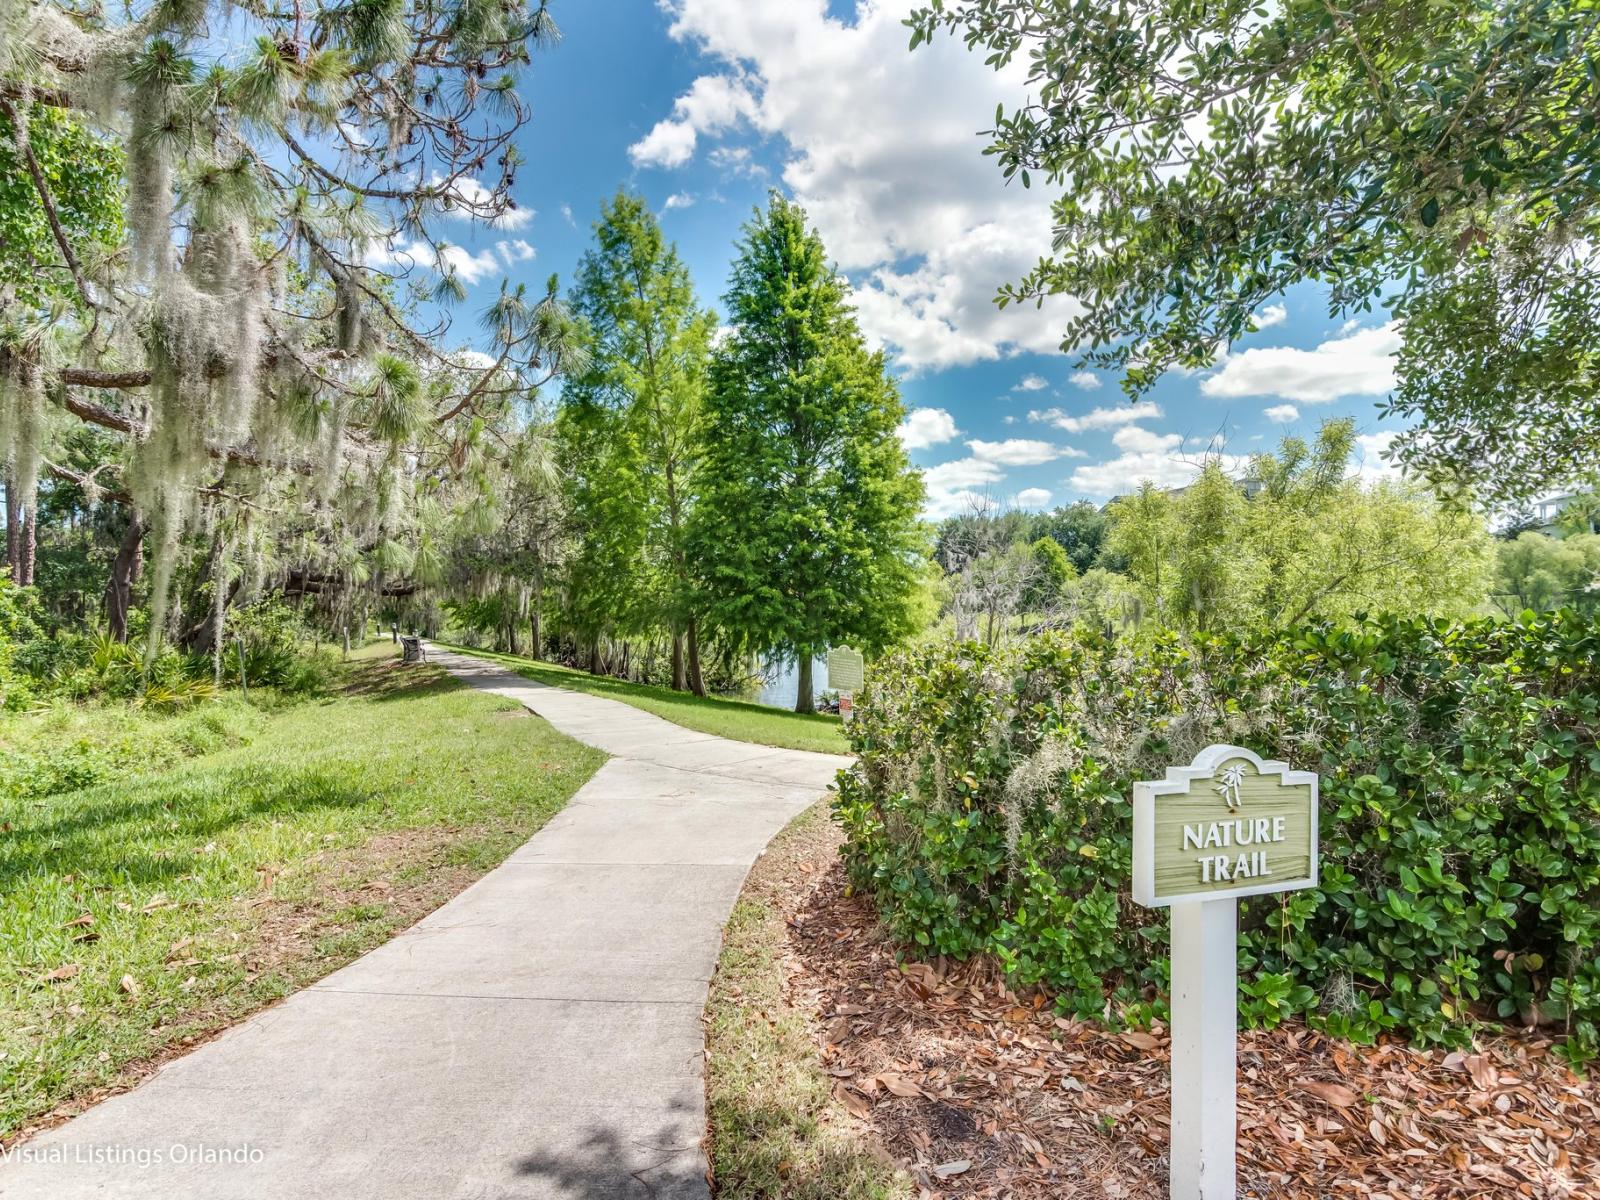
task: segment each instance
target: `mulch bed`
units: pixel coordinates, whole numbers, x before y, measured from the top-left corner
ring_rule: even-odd
[[[1164,1030],[1118,1034],[1057,1016],[1042,995],[1018,996],[986,964],[898,963],[866,900],[846,897],[843,870],[836,862],[817,865],[818,886],[796,897],[790,924],[792,1002],[816,1015],[835,1094],[911,1172],[926,1198],[1164,1198],[1167,1172],[1169,1045]],[[1572,1074],[1552,1053],[1548,1038],[1486,1039],[1470,1052],[1419,1051],[1400,1045],[1352,1046],[1300,1026],[1240,1034],[1239,1194],[1264,1200],[1322,1200],[1332,1198],[1600,1197],[1600,1088]]]

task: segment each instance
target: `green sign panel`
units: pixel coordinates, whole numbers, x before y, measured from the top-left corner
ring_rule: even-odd
[[[842,693],[851,693],[861,690],[864,680],[864,658],[860,653],[845,647],[830,650],[826,660],[830,689]]]
[[[1245,748],[1222,745],[1203,750],[1191,766],[1168,768],[1166,779],[1134,784],[1134,899],[1147,906],[1164,906],[1180,901],[1255,895],[1314,887],[1317,882],[1318,777],[1314,773],[1294,770],[1284,763],[1265,761]]]

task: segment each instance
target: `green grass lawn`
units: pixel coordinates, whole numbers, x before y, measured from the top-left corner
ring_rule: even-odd
[[[228,724],[245,744],[178,760],[162,755],[153,773],[135,774],[88,788],[4,803],[0,820],[0,1140],[69,1102],[85,1100],[137,1078],[145,1066],[340,966],[405,927],[496,864],[541,826],[597,770],[605,755],[565,738],[512,702],[463,687],[432,666],[398,668],[387,643],[361,652],[335,694]],[[127,733],[126,716],[106,712],[106,728]],[[93,737],[92,719],[83,719],[73,734]]]
[[[801,714],[725,697],[698,697],[665,687],[633,683],[608,676],[597,676],[565,667],[501,653],[439,643],[446,648],[498,662],[535,681],[619,700],[688,728],[736,740],[788,748],[844,754],[849,750],[839,718],[829,714]]]

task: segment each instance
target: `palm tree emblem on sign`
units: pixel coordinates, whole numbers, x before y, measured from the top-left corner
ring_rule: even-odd
[[[1236,764],[1227,768],[1220,777],[1221,781],[1215,789],[1224,799],[1230,811],[1237,811],[1242,803],[1241,787],[1244,778],[1245,768],[1243,764]]]

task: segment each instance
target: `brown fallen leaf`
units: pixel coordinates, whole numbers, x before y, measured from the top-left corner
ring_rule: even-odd
[[[840,1101],[850,1113],[860,1119],[865,1119],[870,1115],[872,1106],[869,1100],[856,1090],[841,1083],[834,1086],[833,1093],[836,1099]]]
[[[1163,1044],[1161,1039],[1148,1033],[1136,1031],[1129,1031],[1121,1034],[1121,1040],[1138,1049],[1147,1051],[1157,1049]]]
[[[94,917],[92,913],[85,911],[77,917],[65,923],[62,927],[67,928],[84,927],[94,924]]]
[[[119,989],[123,992],[131,996],[137,996],[139,989],[137,982],[131,974],[124,974],[119,983]]]
[[[1352,1106],[1358,1102],[1359,1096],[1349,1088],[1334,1083],[1319,1081],[1310,1081],[1300,1085],[1304,1091],[1335,1107],[1343,1108]]]
[[[948,1179],[964,1173],[971,1168],[971,1160],[961,1159],[939,1164],[933,1168],[933,1174],[940,1179]]]
[[[878,1084],[894,1096],[906,1098],[920,1097],[925,1094],[921,1088],[903,1075],[898,1073],[889,1072],[878,1074],[874,1077]]]
[[[71,979],[80,973],[82,969],[80,964],[69,963],[61,965],[46,973],[43,978],[46,982],[59,982]]]

